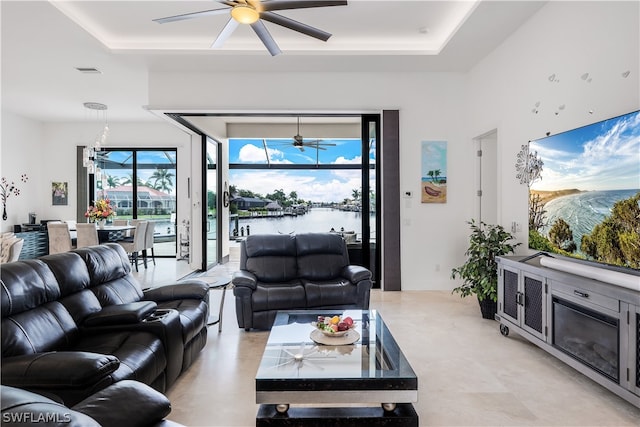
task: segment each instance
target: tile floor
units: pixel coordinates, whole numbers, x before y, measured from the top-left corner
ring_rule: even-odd
[[[470,298],[462,299],[445,291],[420,291],[382,292],[374,290],[371,297],[371,308],[378,310],[388,325],[419,377],[419,401],[415,405],[422,426],[640,426],[640,410],[513,333],[506,337],[501,336],[496,321],[481,319],[477,301]],[[269,332],[246,332],[236,327],[234,293],[226,292],[223,331],[219,334],[216,327],[210,327],[207,345],[190,369],[184,373],[167,393],[173,408],[168,419],[190,426],[255,426],[254,376]],[[183,267],[174,261],[164,259],[138,276],[149,286],[157,278],[162,281],[183,275]],[[235,261],[216,268],[206,275],[205,280],[230,274],[237,266]],[[212,309],[217,309],[221,292],[212,290]]]

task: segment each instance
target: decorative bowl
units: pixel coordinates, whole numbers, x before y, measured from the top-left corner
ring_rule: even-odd
[[[348,329],[340,331],[335,331],[329,327],[329,325],[324,323],[323,318],[319,316],[318,321],[312,323],[315,327],[324,335],[328,337],[343,337],[351,330],[357,325],[353,320],[349,318],[350,322]],[[340,323],[342,320],[340,318]]]

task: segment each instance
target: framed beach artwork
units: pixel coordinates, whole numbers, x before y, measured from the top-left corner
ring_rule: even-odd
[[[68,205],[68,182],[52,182],[52,205],[56,206],[59,205]]]
[[[447,199],[447,141],[423,141],[421,147],[421,203],[446,203]]]

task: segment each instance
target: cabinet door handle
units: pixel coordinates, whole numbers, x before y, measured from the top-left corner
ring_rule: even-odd
[[[589,294],[587,293],[576,290],[574,290],[574,294],[581,297],[585,298],[589,298]]]

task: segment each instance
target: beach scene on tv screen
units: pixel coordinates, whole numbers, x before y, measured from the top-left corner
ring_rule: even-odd
[[[638,111],[530,142],[529,153],[543,162],[541,175],[530,184],[529,195],[529,248],[640,270],[640,113]]]

